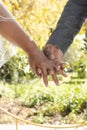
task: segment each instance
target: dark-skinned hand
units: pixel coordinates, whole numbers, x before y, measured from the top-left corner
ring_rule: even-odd
[[[58,48],[51,44],[46,44],[44,50],[43,51],[44,53],[50,61],[54,63],[56,66],[55,68],[56,74],[60,74],[64,76],[65,78],[67,76],[65,72],[64,71],[66,65],[67,64],[63,62],[63,55],[62,51]],[[54,79],[54,78],[53,77],[53,79]]]
[[[35,44],[33,48],[32,47],[32,52],[29,53],[29,61],[31,69],[35,72],[34,73],[38,74],[36,75],[43,78],[43,81],[46,87],[48,85],[48,81],[47,76],[50,75],[52,76],[54,81],[56,85],[58,85],[58,81],[57,76],[54,69],[56,67],[54,63],[49,60],[44,54],[43,51],[41,51]]]

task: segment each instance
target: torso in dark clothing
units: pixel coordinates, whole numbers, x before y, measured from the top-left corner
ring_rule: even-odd
[[[87,5],[87,0],[71,0],[81,5]]]

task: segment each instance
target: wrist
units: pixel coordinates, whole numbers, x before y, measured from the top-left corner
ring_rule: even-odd
[[[43,51],[44,51],[44,53],[48,58],[50,60],[58,62],[58,63],[62,62],[63,54],[63,52],[61,51],[62,50],[53,45],[49,43],[50,44],[46,44],[46,45]]]
[[[35,41],[31,40],[29,43],[29,45],[26,51],[26,53],[30,56],[31,55],[35,55],[39,49],[36,44]]]
[[[45,45],[48,46],[49,46],[55,50],[55,49],[59,51],[60,55],[63,56],[63,54],[62,50],[58,47],[50,43],[49,43]]]
[[[54,54],[56,50],[58,54],[62,57],[63,57],[63,53],[61,49],[50,43],[47,43],[45,46],[44,50],[47,49],[47,50],[53,52]]]

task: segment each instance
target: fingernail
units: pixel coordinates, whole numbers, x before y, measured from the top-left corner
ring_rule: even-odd
[[[58,65],[57,70],[60,70],[60,66],[59,67]]]
[[[54,75],[54,71],[50,70],[49,69],[48,74],[52,75],[53,73]]]
[[[37,70],[40,75],[41,73],[41,69],[39,67]]]
[[[59,85],[59,81],[55,81],[55,83],[58,87]]]
[[[48,87],[48,83],[44,83],[46,87]]]
[[[56,84],[58,87],[60,85],[58,81]]]

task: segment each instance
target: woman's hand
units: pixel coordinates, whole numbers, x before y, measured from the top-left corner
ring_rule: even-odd
[[[36,45],[37,44],[33,44],[32,51],[29,52],[29,61],[31,68],[34,72],[35,74],[36,72],[37,76],[42,77],[45,85],[47,86],[48,85],[48,81],[47,76],[50,75],[51,75],[53,79],[56,84],[57,85],[58,85],[58,81],[55,70],[54,71],[55,66],[54,63],[53,63],[49,60],[48,59],[44,54]]]

